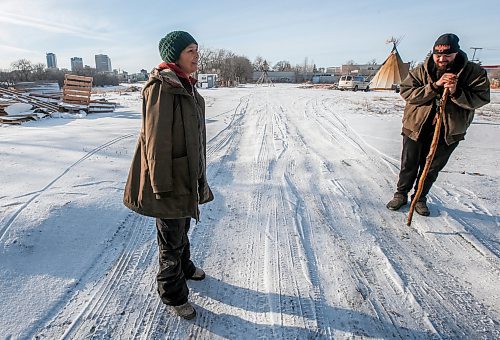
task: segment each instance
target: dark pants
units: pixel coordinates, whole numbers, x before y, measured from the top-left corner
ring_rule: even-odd
[[[158,292],[162,301],[166,304],[176,306],[186,303],[188,299],[188,288],[186,282],[186,278],[190,278],[195,272],[195,266],[190,259],[190,245],[187,234],[190,226],[190,218],[172,219],[164,219],[156,218],[157,238],[159,249],[159,271],[157,275]]]
[[[403,136],[403,146],[401,158],[401,169],[399,174],[399,178],[397,186],[397,191],[406,195],[414,187],[415,192],[417,191],[419,179],[423,171],[432,140],[432,135],[428,136],[421,141],[415,141],[406,136]],[[444,168],[452,153],[459,143],[457,142],[450,145],[446,144],[441,135],[436,151],[435,155],[423,185],[423,190],[421,194],[421,200],[425,200],[429,192],[432,185],[436,180],[440,171]]]

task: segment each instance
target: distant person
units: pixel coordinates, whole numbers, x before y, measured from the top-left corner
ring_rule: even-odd
[[[490,85],[485,70],[475,63],[468,61],[466,53],[460,50],[459,39],[455,34],[448,33],[440,36],[433,46],[432,55],[425,60],[423,64],[415,68],[401,84],[400,92],[406,103],[404,111],[402,132],[403,138],[403,145],[399,178],[394,196],[387,204],[387,209],[396,210],[407,204],[407,196],[414,185],[416,193],[421,174],[424,167],[434,133],[435,115],[438,109],[439,100],[445,88],[449,88],[450,94],[445,106],[445,113],[437,150],[424,183],[421,195],[415,206],[415,211],[422,216],[426,216],[430,214],[426,201],[426,197],[429,191],[460,141],[464,139],[466,132],[473,119],[475,110],[490,102]]]
[[[157,275],[158,292],[162,301],[173,308],[178,315],[186,319],[193,319],[196,315],[196,310],[188,301],[188,293],[187,280],[202,280],[206,277],[204,271],[194,265],[190,258],[190,245],[187,234],[190,227],[191,218],[199,220],[199,205],[213,200],[213,195],[208,185],[206,175],[206,148],[205,103],[194,86],[196,80],[189,75],[196,71],[199,56],[197,42],[189,33],[181,31],[172,31],[159,41],[159,51],[163,62],[151,72],[149,79],[143,89],[142,124],[124,193],[124,205],[141,215],[156,217],[157,238],[159,249],[159,271]]]

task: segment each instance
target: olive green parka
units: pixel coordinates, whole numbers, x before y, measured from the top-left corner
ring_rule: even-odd
[[[154,69],[143,90],[142,124],[124,192],[124,205],[142,215],[160,218],[176,218],[191,217],[199,220],[199,205],[213,200],[213,195],[207,182],[206,173],[206,148],[205,103],[194,87],[191,95],[184,87],[175,72],[169,69]]]
[[[457,62],[459,59],[463,64],[457,74],[457,92],[446,101],[443,120],[445,141],[449,145],[464,139],[465,134],[473,119],[475,110],[490,102],[490,86],[486,71],[477,64],[468,61],[465,53],[460,51],[456,58]],[[436,112],[437,104],[440,94],[434,83],[438,80],[431,70],[435,64],[431,55],[423,64],[412,70],[400,86],[401,90],[401,95],[406,102],[403,118],[403,134],[414,140],[418,139],[423,126],[431,112]]]

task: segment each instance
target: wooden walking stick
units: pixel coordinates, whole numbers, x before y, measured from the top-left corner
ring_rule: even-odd
[[[417,191],[411,203],[411,204],[407,221],[407,225],[410,226],[411,224],[412,218],[416,203],[420,197],[423,190],[423,186],[428,172],[430,168],[432,161],[435,155],[439,139],[441,127],[445,111],[445,106],[449,93],[449,89],[445,88],[439,104],[439,108],[436,114],[436,120],[433,138],[432,141],[429,152],[426,158],[426,162],[419,181]]]

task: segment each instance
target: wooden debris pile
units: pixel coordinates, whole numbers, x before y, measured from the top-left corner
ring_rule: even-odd
[[[12,88],[4,88],[0,87],[0,124],[20,124],[27,121],[48,117],[73,117],[84,116],[88,113],[108,113],[112,112],[116,109],[117,103],[109,101],[103,98],[97,99],[91,99],[93,78],[66,74],[62,91],[58,87],[57,83],[45,82],[41,84],[37,82],[28,82],[16,84],[16,89]],[[16,104],[26,104],[20,106]]]
[[[52,113],[59,111],[59,106],[55,104],[47,102],[35,97],[17,91],[13,89],[5,89],[0,87],[0,95],[2,96],[0,102],[0,123],[9,124],[20,124],[26,121],[34,120],[48,116]],[[8,114],[6,110],[7,108],[20,103],[28,104],[32,106],[25,113],[13,114]]]
[[[106,100],[107,99],[98,99],[96,100],[91,100],[88,107],[88,112],[91,113],[107,113],[114,112],[115,109],[117,105],[115,102],[111,102]]]

